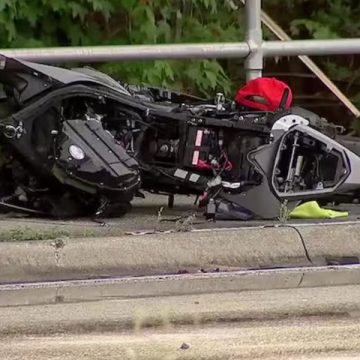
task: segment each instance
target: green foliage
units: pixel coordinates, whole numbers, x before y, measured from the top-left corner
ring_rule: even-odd
[[[233,1],[201,0],[193,1],[183,0],[36,0],[0,0],[0,48],[63,46],[108,45],[182,43],[237,41],[243,39],[242,20],[242,11],[237,11]],[[222,65],[215,60],[194,61],[151,61],[102,64],[101,68],[126,82],[147,83],[178,88],[184,90],[190,89],[204,95],[210,95],[217,89],[224,89],[227,93],[231,92],[231,82]]]
[[[244,39],[242,2],[238,0],[0,0],[0,48],[63,46],[110,45],[179,43],[216,42],[235,42]],[[232,95],[235,86],[239,86],[243,80],[243,60],[196,60],[174,61],[143,61],[121,62],[97,65],[104,71],[128,83],[151,83],[155,85],[167,86],[208,96],[219,90]],[[360,2],[356,0],[267,0],[262,2],[265,10],[296,38],[317,38],[360,37]],[[346,83],[344,91],[360,105],[360,97],[354,89],[360,78],[360,64],[356,57],[334,57],[317,60],[332,79]],[[272,35],[264,28],[265,37],[274,39]]]
[[[122,7],[126,13],[126,26],[117,29],[117,37],[111,40],[119,43],[116,38],[121,37],[126,44],[145,44],[213,42],[228,41],[237,41],[243,37],[243,33],[241,25],[242,13],[233,11],[231,7],[226,5],[229,1],[203,0],[194,1],[172,0],[146,1],[124,1],[118,1],[120,6],[117,11]],[[151,83],[157,85],[175,87],[182,90],[191,90],[207,96],[211,94],[218,88],[230,94],[231,88],[231,82],[220,63],[214,60],[192,61],[160,61],[132,62],[113,64],[107,64],[101,68],[113,75],[131,82]],[[114,14],[114,19],[119,15]]]
[[[295,39],[307,39],[312,38],[320,40],[324,39],[345,38],[356,38],[360,37],[360,24],[359,20],[360,10],[360,2],[357,0],[294,0],[290,1],[270,0],[263,1],[263,6],[268,13],[278,22],[281,27]],[[336,84],[345,95],[360,109],[360,57],[355,55],[348,55],[346,56],[332,56],[314,57],[312,58],[320,67]],[[352,127],[360,137],[360,119],[355,119]],[[342,118],[330,120],[342,122]]]
[[[360,37],[360,24],[359,20],[360,10],[360,2],[357,0],[317,0],[311,1],[301,0],[297,0],[293,2],[291,18],[293,19],[289,26],[289,30],[295,38],[302,38],[327,39]],[[358,84],[360,80],[360,64],[359,57],[353,56],[343,56],[339,57],[333,56],[316,59],[331,79],[338,82],[341,90],[360,108],[360,94],[354,85]]]

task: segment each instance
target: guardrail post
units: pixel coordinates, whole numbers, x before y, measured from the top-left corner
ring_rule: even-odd
[[[246,59],[245,65],[246,71],[246,77],[247,81],[257,78],[262,76],[263,62],[262,42],[263,40],[262,36],[261,19],[261,0],[245,0],[246,24],[246,40],[249,46],[250,50],[250,55]]]

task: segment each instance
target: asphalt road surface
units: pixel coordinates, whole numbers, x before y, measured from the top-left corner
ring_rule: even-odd
[[[211,292],[195,294],[186,292],[176,295],[170,295],[164,292],[147,296],[130,295],[116,296],[95,288],[102,284],[98,281],[88,282],[81,296],[64,297],[59,295],[42,302],[36,301],[40,285],[23,287],[18,284],[13,290],[17,301],[0,304],[0,345],[1,359],[51,360],[90,359],[147,359],[207,359],[356,359],[360,358],[360,285],[249,291]],[[10,291],[4,286],[0,293],[0,298]],[[53,284],[44,284],[44,288],[53,291]],[[91,296],[92,289],[98,294],[95,298]],[[137,279],[128,280],[136,284]]]
[[[82,228],[86,227],[90,230],[105,226],[106,231],[105,235],[120,235],[126,233],[131,233],[141,231],[150,231],[157,230],[161,231],[174,230],[202,229],[223,228],[255,227],[259,226],[280,224],[278,220],[268,221],[255,220],[247,221],[222,221],[210,222],[205,219],[202,212],[194,204],[195,197],[189,196],[175,196],[175,203],[172,209],[167,208],[168,200],[167,196],[146,194],[146,199],[140,199],[138,198],[133,201],[133,207],[131,211],[121,218],[107,219],[102,220],[101,224],[90,219],[76,219],[64,221],[59,221],[52,219],[40,219],[25,217],[14,216],[14,214],[3,215],[0,219],[0,233],[5,231],[3,238],[8,236],[7,229],[12,231],[20,225],[25,226],[30,229],[47,229],[49,226]],[[349,217],[336,219],[316,220],[288,220],[289,224],[305,225],[315,223],[337,223],[358,222],[360,218],[360,205],[347,204],[341,206],[341,210],[347,210],[351,213]],[[163,208],[160,218],[159,216],[159,209]]]
[[[176,328],[155,330],[151,329],[135,332],[127,332],[102,334],[98,333],[77,335],[35,336],[24,336],[1,339],[1,360],[86,360],[93,359],[122,360],[165,360],[185,359],[202,360],[263,359],[267,360],[284,359],[298,360],[302,359],[323,360],[359,359],[360,354],[359,349],[360,342],[359,337],[360,326],[358,322],[328,317],[320,319],[303,318],[294,320],[234,323],[225,325],[198,327],[180,326]]]
[[[63,296],[67,292],[60,287],[54,291],[54,286],[45,284],[40,291],[35,285],[33,289],[17,284],[11,297],[8,290],[0,289],[0,359],[50,360],[95,359],[155,360],[200,359],[209,360],[226,359],[315,359],[360,359],[360,285],[244,291],[208,291],[200,294],[194,291],[177,294],[162,293],[147,295],[140,295],[134,291],[129,295],[117,295],[108,290],[99,290],[100,282],[88,283],[86,289],[72,293],[72,297]],[[176,197],[174,209],[168,209],[166,197],[150,195],[146,201],[137,200],[131,213],[120,219],[107,220],[106,224],[122,232],[159,228],[163,230],[175,228],[177,217],[196,214],[195,221],[190,225],[196,228],[254,226],[273,224],[272,222],[224,222],[208,223],[192,206],[192,198]],[[47,223],[98,226],[87,219],[82,219],[65,222],[41,219],[29,219],[22,222],[38,225]],[[355,206],[346,206],[353,213],[350,217],[336,222],[358,221],[359,209]],[[163,205],[162,222],[158,223],[158,210]],[[7,220],[1,224],[19,224],[19,219]],[[306,224],[310,221],[294,221]],[[96,296],[91,292],[96,288]]]
[[[186,217],[192,215],[196,215],[192,221],[191,225],[195,228],[222,228],[252,226],[258,226],[276,223],[279,220],[269,221],[260,220],[240,221],[233,220],[229,221],[216,220],[216,222],[208,221],[205,218],[202,211],[194,204],[195,196],[175,196],[173,209],[169,209],[168,204],[168,197],[160,195],[146,194],[146,199],[140,199],[138,198],[133,201],[133,206],[132,211],[120,219],[106,220],[106,224],[113,225],[121,224],[127,228],[140,228],[149,229],[153,228],[158,218],[158,212],[160,208],[163,208],[161,216],[161,220],[160,227],[169,228],[173,228],[178,217]],[[349,217],[335,219],[315,220],[309,220],[297,219],[289,220],[289,223],[301,224],[302,223],[325,222],[337,222],[358,221],[360,218],[360,205],[349,204],[345,204],[338,207],[339,210],[349,211]]]

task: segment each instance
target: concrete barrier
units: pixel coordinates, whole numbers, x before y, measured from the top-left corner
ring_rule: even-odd
[[[257,269],[264,268],[300,266],[308,266],[309,262],[305,255],[304,249],[297,231],[291,228],[243,228],[238,230],[216,231],[208,231],[184,233],[161,234],[141,236],[130,236],[95,238],[64,239],[40,241],[0,242],[0,283],[24,281],[40,281],[62,279],[80,279],[96,277],[121,276],[133,276],[184,272],[211,271],[216,269],[223,270]]]
[[[360,223],[353,223],[347,224],[333,224],[305,226],[298,226],[297,228],[303,240],[310,258],[314,265],[322,265],[348,263],[359,263],[360,255]]]
[[[165,296],[200,295],[205,294],[253,291],[260,291],[264,290],[326,287],[350,285],[360,285],[360,265],[350,266],[292,268],[288,269],[261,270],[198,274],[110,278],[106,279],[59,281],[0,285],[0,307],[68,303],[74,303],[84,301],[97,301],[107,299],[118,299],[151,298]]]
[[[259,321],[256,331],[261,332],[265,321],[273,321],[290,320],[290,327],[301,327],[304,319],[310,327],[322,320],[323,327],[327,327],[329,332],[333,332],[333,319],[342,320],[341,328],[343,332],[344,325],[350,321],[358,325],[351,330],[353,334],[359,333],[360,295],[360,285],[346,286],[264,290],[202,294],[193,295],[184,293],[179,296],[164,296],[124,298],[105,294],[94,301],[85,297],[69,303],[65,297],[64,302],[36,304],[17,305],[2,307],[0,313],[0,337],[7,342],[6,336],[43,335],[48,336],[58,334],[105,333],[114,332],[118,333],[123,330],[138,331],[146,328],[157,327],[163,330],[184,325],[195,326],[191,329],[206,330],[200,325],[221,323],[223,325],[234,323],[244,332],[249,322]],[[307,337],[306,342],[313,351],[312,339],[316,339],[316,333],[311,338]],[[343,341],[337,348],[343,349]],[[62,342],[58,343],[60,347],[66,345]],[[228,331],[232,332],[233,328],[229,326]],[[239,340],[233,337],[232,343]],[[286,335],[282,341],[287,341]],[[270,329],[276,324],[272,323]],[[250,344],[254,347],[254,341]]]
[[[13,242],[0,242],[0,283],[7,283],[23,281],[40,281],[66,279],[80,279],[115,276],[138,276],[158,274],[170,274],[185,272],[213,271],[217,269],[221,271],[235,271],[243,269],[253,269],[313,266],[349,263],[357,263],[360,256],[360,223],[338,224],[275,227],[268,227],[210,230],[181,233],[164,233],[140,236],[123,235],[115,237],[81,238],[60,238],[52,240]]]

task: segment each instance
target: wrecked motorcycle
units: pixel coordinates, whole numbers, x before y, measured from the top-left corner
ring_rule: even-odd
[[[0,56],[0,131],[2,151],[2,162],[0,170],[0,204],[3,210],[18,210],[37,215],[46,215],[61,218],[88,215],[106,216],[126,214],[134,196],[142,196],[141,190],[164,194],[196,194],[207,215],[226,219],[277,218],[284,203],[290,210],[303,201],[313,199],[352,201],[360,195],[360,144],[357,140],[340,135],[338,127],[302,108],[291,107],[289,88],[280,86],[281,96],[277,96],[274,107],[251,106],[255,94],[243,92],[243,102],[228,100],[221,94],[210,100],[158,88],[125,85],[100,72],[90,68],[67,69],[28,62]]]

